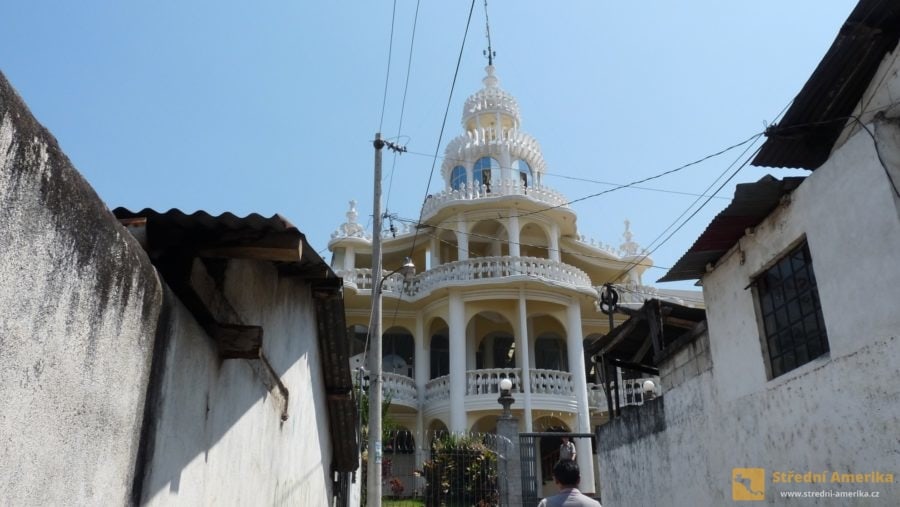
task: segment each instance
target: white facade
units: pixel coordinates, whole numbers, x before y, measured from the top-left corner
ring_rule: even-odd
[[[675,499],[672,505],[722,505],[732,501],[733,468],[762,468],[766,470],[765,499],[768,504],[781,504],[784,491],[877,491],[881,501],[894,505],[900,500],[899,454],[900,392],[896,384],[900,365],[900,272],[896,260],[900,245],[900,199],[895,186],[900,180],[900,112],[894,105],[900,86],[896,52],[887,54],[858,107],[865,127],[851,120],[826,161],[811,174],[760,223],[749,231],[701,277],[707,309],[708,335],[660,365],[665,393],[662,402],[629,415],[656,422],[653,430],[626,433],[624,425],[637,423],[627,416],[600,434],[612,443],[601,450],[601,475],[605,488],[604,501],[619,505],[651,505],[660,497]],[[804,240],[809,246],[829,351],[783,374],[774,374],[767,365],[769,353],[755,280]],[[814,483],[775,483],[776,472],[825,473],[825,480]],[[803,505],[869,505],[873,499],[809,498]],[[874,474],[855,482],[832,482],[833,473]]]
[[[626,226],[625,244],[619,249],[589,241],[577,233],[575,215],[564,196],[542,184],[545,165],[538,142],[522,130],[516,100],[500,88],[492,66],[488,66],[483,88],[466,101],[462,119],[463,133],[447,144],[442,172],[446,189],[426,199],[421,226],[383,235],[384,274],[400,266],[409,255],[420,271],[412,281],[403,282],[397,274],[384,281],[384,390],[392,397],[391,416],[422,441],[427,430],[494,431],[500,407],[497,401],[499,380],[509,377],[513,382],[514,410],[522,431],[562,430],[587,433],[605,417],[606,401],[586,374],[583,340],[607,332],[607,317],[596,310],[597,287],[607,282],[628,283],[633,290],[641,290],[641,274],[653,261],[641,255]],[[371,239],[357,221],[356,205],[352,202],[347,221],[332,236],[333,267],[344,279],[347,323],[357,335],[352,346],[359,367],[369,323],[372,289],[382,276],[372,274]],[[579,438],[578,459],[583,471],[593,471],[589,441]],[[582,490],[595,491],[593,472],[583,472]]]

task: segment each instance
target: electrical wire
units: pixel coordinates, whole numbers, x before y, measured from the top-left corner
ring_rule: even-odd
[[[391,21],[391,25],[389,43],[389,48],[383,97],[380,120],[379,123],[378,132],[382,131],[383,122],[384,118],[390,73],[392,58],[392,51],[394,31],[396,10],[396,0],[394,0],[393,5]]]
[[[569,176],[556,173],[550,173],[544,172],[542,176],[550,176],[570,180],[605,185],[615,187],[624,187],[626,184],[602,181],[588,178]],[[642,190],[664,193],[697,197],[706,197],[706,195],[698,194],[689,192],[670,190],[648,187],[642,187],[633,185],[627,188]],[[719,196],[714,197],[718,199],[728,199],[727,197]]]
[[[397,131],[397,138],[401,137],[403,122],[411,72],[411,66],[415,41],[418,16],[420,4],[420,0],[417,0],[416,5],[408,57],[405,82],[401,104],[400,115]],[[398,155],[396,151],[392,151],[392,161],[388,185],[388,189],[385,204],[386,212],[389,208],[392,188],[392,184]]]

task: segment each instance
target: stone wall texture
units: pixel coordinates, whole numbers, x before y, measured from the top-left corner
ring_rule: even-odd
[[[4,77],[0,74],[0,503],[11,505],[121,505],[129,502],[156,325],[163,292],[154,270],[139,244],[120,226],[90,186],[73,167],[54,139],[35,119]]]

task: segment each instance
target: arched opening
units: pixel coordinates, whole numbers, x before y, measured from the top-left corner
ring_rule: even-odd
[[[465,167],[459,165],[454,167],[451,171],[450,176],[450,188],[453,190],[459,190],[465,186],[467,182],[467,178],[466,171]]]
[[[544,228],[535,223],[527,223],[520,229],[520,251],[522,256],[529,257],[535,257],[545,259],[549,259],[549,237]]]
[[[503,224],[496,220],[481,220],[471,230],[469,234],[469,252],[470,258],[474,257],[509,256],[508,232],[506,228]]]
[[[475,364],[469,364],[468,367],[477,369],[510,368],[515,368],[515,341],[513,328],[509,320],[498,312],[490,311],[482,311],[472,318],[467,327],[467,336],[474,337],[475,357]]]
[[[532,171],[528,163],[520,159],[513,162],[513,168],[518,172],[519,180],[519,184],[523,187],[528,187],[533,185]]]
[[[428,424],[427,428],[429,439],[433,439],[436,436],[443,434],[449,433],[449,429],[445,422],[440,419],[435,418]]]
[[[568,361],[567,346],[564,339],[554,333],[546,333],[538,336],[535,342],[535,368],[540,369],[562,371],[570,371]]]
[[[449,327],[443,319],[437,318],[431,323],[429,334],[430,338],[429,342],[430,356],[430,379],[434,379],[449,374],[449,359],[450,355],[449,346]]]
[[[366,349],[368,330],[366,326],[356,324],[358,325],[352,325],[347,328],[347,333],[350,349],[350,356],[352,357],[358,354],[364,353]]]
[[[404,328],[400,327],[392,327],[383,334],[382,347],[382,371],[386,373],[391,373],[414,378],[414,357],[415,353],[414,340],[412,334]]]
[[[540,437],[541,475],[543,483],[552,482],[552,470],[559,459],[559,450],[563,440],[559,437],[551,436]],[[569,427],[562,421],[554,417],[546,416],[536,420],[534,426],[536,431],[556,433],[556,432],[563,433],[571,431]]]
[[[457,261],[459,259],[458,244],[456,233],[449,230],[442,230],[438,236],[438,250],[440,262],[443,264]]]
[[[487,415],[478,419],[471,427],[471,431],[475,433],[487,433],[496,434],[498,415]]]
[[[473,182],[479,185],[485,185],[487,193],[491,191],[491,186],[492,182],[499,179],[500,175],[500,165],[498,161],[491,157],[483,157],[477,160],[473,168]]]

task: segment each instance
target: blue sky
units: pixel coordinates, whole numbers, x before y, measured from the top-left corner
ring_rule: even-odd
[[[108,206],[193,211],[282,214],[304,231],[317,251],[326,248],[330,233],[343,221],[349,199],[358,199],[361,218],[371,213],[373,140],[380,123],[385,138],[399,137],[411,152],[396,158],[385,155],[386,208],[401,217],[415,218],[425,195],[470,5],[467,1],[423,1],[419,7],[406,102],[402,102],[416,1],[397,0],[392,58],[384,117],[381,121],[393,2],[183,1],[132,2],[89,0],[74,2],[35,0],[6,4],[0,22],[0,68]],[[856,2],[845,0],[638,2],[496,0],[488,4],[499,84],[519,99],[523,129],[539,139],[548,167],[544,182],[574,200],[612,187],[586,180],[623,184],[678,167],[759,133],[790,103],[824,54]],[[656,190],[624,189],[575,203],[580,233],[617,246],[628,218],[637,243],[650,245],[696,198],[706,188],[738,157],[740,149],[643,185]],[[460,134],[461,105],[467,96],[480,88],[486,62],[483,0],[477,0],[462,57],[439,155],[447,141]],[[715,198],[653,254],[655,264],[668,268],[681,256],[728,200]],[[803,170],[776,171],[747,167],[719,195],[730,198],[734,182],[755,181],[764,174],[803,175]],[[443,187],[437,162],[430,193]],[[644,275],[647,284],[666,272],[657,268]]]

